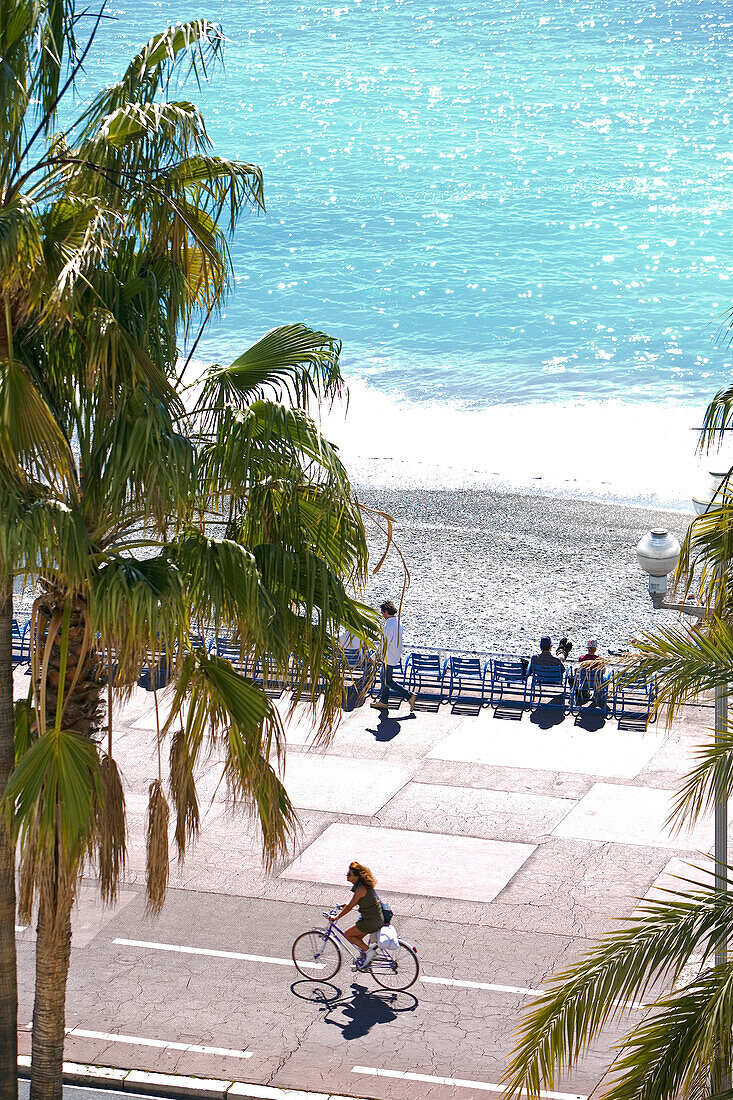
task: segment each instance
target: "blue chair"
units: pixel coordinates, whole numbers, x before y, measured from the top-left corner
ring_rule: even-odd
[[[608,703],[610,674],[601,668],[589,668],[588,663],[578,664],[572,675],[572,687],[568,679],[568,694],[570,698],[570,714],[580,714],[581,708],[585,711],[592,709],[605,713]]]
[[[16,618],[12,619],[12,668],[22,664],[30,662],[30,620],[26,621],[22,628]]]
[[[243,675],[247,674],[248,663],[246,655],[243,655],[241,645],[237,642],[231,640],[225,637],[219,636],[211,643],[209,648],[210,652],[215,652],[216,656],[227,660],[232,664],[235,669]]]
[[[273,660],[266,658],[256,660],[252,673],[252,680],[254,684],[263,688],[268,697],[275,699],[279,699],[290,684],[292,679],[292,673],[286,678],[278,674],[279,670]]]
[[[405,664],[405,677],[407,689],[417,697],[415,709],[436,713],[441,703],[447,700],[447,688],[446,681],[448,670],[448,663],[440,658],[439,654],[427,654],[411,652]]]
[[[375,657],[372,651],[365,652],[357,647],[344,650],[342,662],[343,695],[342,710],[349,712],[362,705],[373,687],[376,665]]]
[[[486,683],[489,672],[489,662],[481,663],[478,657],[469,657],[451,656],[449,663],[449,676],[448,701],[452,706],[451,713],[476,716],[487,702],[486,695]]]
[[[531,711],[541,706],[566,709],[566,701],[567,674],[561,665],[546,665],[533,662],[530,666],[529,706]]]
[[[326,685],[324,677],[320,676],[318,680],[314,685],[309,678],[300,689],[300,698],[307,699],[312,699],[316,696],[323,693]],[[293,659],[291,665],[290,680],[289,687],[294,691],[299,683],[303,664],[300,660]]]
[[[526,671],[526,666],[520,658],[495,658],[490,663],[490,679],[489,706],[494,707],[494,717],[520,721],[527,704],[527,695],[528,689]]]
[[[622,673],[616,673],[613,679],[613,692],[611,706],[611,716],[618,721],[618,729],[645,731],[651,721],[656,721],[656,714],[652,720],[652,711],[657,693],[655,680],[648,681],[641,679],[631,681],[625,680]]]

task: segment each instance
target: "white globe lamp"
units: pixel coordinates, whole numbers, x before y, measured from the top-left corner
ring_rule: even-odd
[[[668,577],[676,567],[680,552],[680,542],[665,528],[655,528],[645,534],[636,546],[637,560],[642,570],[649,575],[649,592],[653,599],[661,599],[667,591]]]

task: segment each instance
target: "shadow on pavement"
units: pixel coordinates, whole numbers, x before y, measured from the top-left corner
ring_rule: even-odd
[[[291,992],[298,998],[311,1003],[323,1005],[329,1005],[334,1003],[344,994],[340,988],[326,981],[314,982],[306,979],[294,982],[291,986]]]
[[[538,726],[542,729],[548,729],[563,723],[565,719],[564,701],[562,696],[558,695],[550,698],[547,702],[541,703],[534,709],[530,715],[530,722]]]
[[[415,996],[405,992],[373,991],[364,986],[353,982],[351,996],[345,996],[340,1000],[324,1005],[324,1021],[341,1029],[343,1039],[349,1040],[360,1038],[368,1034],[373,1027],[379,1024],[387,1024],[395,1020],[399,1012],[413,1012],[417,1007],[419,1002]]]
[[[410,712],[399,718],[386,715],[380,715],[378,725],[376,729],[367,727],[367,732],[371,733],[376,741],[381,742],[388,742],[395,738],[400,732],[400,722],[409,721],[416,719],[416,714]]]

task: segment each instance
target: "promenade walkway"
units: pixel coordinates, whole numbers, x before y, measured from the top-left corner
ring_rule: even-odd
[[[289,724],[286,786],[302,820],[297,852],[270,875],[262,871],[256,832],[245,814],[231,817],[216,761],[210,761],[201,782],[203,819],[200,839],[183,864],[172,863],[168,900],[158,919],[145,915],[143,835],[148,785],[157,774],[153,696],[137,688],[118,721],[117,752],[126,783],[130,840],[129,877],[116,906],[103,908],[91,880],[84,883],[74,921],[66,1054],[68,1060],[392,1100],[483,1096],[496,1090],[518,1018],[548,973],[576,958],[622,914],[712,848],[712,823],[703,823],[692,834],[671,836],[664,828],[671,793],[690,763],[690,749],[712,722],[712,710],[690,708],[669,733],[659,724],[645,733],[619,731],[611,720],[595,732],[576,727],[572,718],[545,730],[525,715],[520,722],[496,720],[488,710],[475,717],[400,711],[384,717],[366,706],[346,715],[328,750],[312,750],[309,724],[303,713]],[[354,857],[374,868],[402,938],[417,945],[423,968],[422,980],[406,994],[379,992],[371,979],[342,970],[329,985],[301,981],[288,960],[295,934],[321,921],[321,910],[347,899],[346,866]],[[612,1031],[558,1087],[558,1095],[585,1097],[595,1088],[611,1059]],[[33,929],[19,930],[20,1025],[32,1019]],[[30,1033],[23,1026],[20,1051],[29,1053]],[[23,669],[16,671],[18,688],[28,690]]]

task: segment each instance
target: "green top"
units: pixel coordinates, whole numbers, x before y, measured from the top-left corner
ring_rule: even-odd
[[[354,893],[359,886],[363,886],[367,890],[365,894],[357,903],[361,919],[375,924],[377,920],[384,924],[384,917],[381,902],[373,887],[366,886],[366,884],[360,881],[351,888]]]

